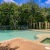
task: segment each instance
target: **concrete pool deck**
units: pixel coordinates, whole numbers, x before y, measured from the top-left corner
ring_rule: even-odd
[[[0,42],[0,47],[3,46],[3,47],[8,45],[9,43],[9,47],[12,48],[18,47],[18,48],[14,50],[50,50],[50,45],[47,45],[40,42],[47,37],[50,38],[50,35],[48,34],[39,34],[36,36],[40,39],[34,40],[36,41],[26,40],[21,38],[17,38],[6,41],[2,42]],[[0,50],[4,50],[2,49],[0,49]],[[44,37],[45,37],[45,38],[44,39]],[[8,50],[8,49],[7,48],[7,50]]]
[[[46,34],[41,34],[35,35],[39,38],[33,42],[36,42],[34,43],[40,44],[46,46],[50,46],[50,44],[45,44],[40,42],[47,38],[50,38],[50,34],[48,34],[44,33]]]
[[[45,32],[50,32],[50,29],[30,29],[28,30],[34,31]]]
[[[45,46],[38,44],[37,44],[32,41],[26,40],[19,38],[15,38],[17,39],[13,39],[9,41],[2,42],[0,45],[1,48],[1,46],[5,46],[9,44],[10,44],[9,47],[12,48],[18,47],[18,48],[14,50],[49,50],[45,48]],[[4,48],[0,49],[1,50]],[[8,49],[7,48],[7,50],[8,50]]]
[[[0,42],[0,47],[3,46],[8,46],[6,45],[11,44],[9,45],[11,49],[12,48],[18,47],[18,48],[14,50],[50,50],[50,43],[49,45],[47,44],[41,43],[41,41],[47,38],[50,38],[50,34],[47,34],[44,32],[50,32],[50,31],[44,30],[34,30],[37,31],[41,31],[45,33],[45,34],[39,34],[35,35],[39,38],[38,39],[33,41],[20,38],[16,38],[11,40],[3,41],[5,42]],[[0,49],[0,50],[4,50],[2,49]]]

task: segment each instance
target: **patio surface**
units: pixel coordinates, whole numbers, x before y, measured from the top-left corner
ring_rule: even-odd
[[[20,47],[14,50],[49,50],[45,48],[45,46],[38,44],[37,44],[32,41],[26,40],[20,38],[16,38],[14,39],[0,43],[1,44],[0,47],[3,46],[7,46],[5,45],[11,44],[9,45],[10,47],[11,48]],[[47,47],[47,46],[46,45],[46,47]]]

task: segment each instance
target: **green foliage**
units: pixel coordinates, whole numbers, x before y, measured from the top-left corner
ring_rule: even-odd
[[[41,8],[34,2],[30,2],[23,4],[20,6],[14,3],[4,3],[0,4],[0,25],[8,25],[13,27],[9,29],[17,29],[17,26],[20,25],[30,25],[31,29],[32,27],[33,22],[40,22],[49,21],[50,23],[50,8],[46,9],[48,8]]]

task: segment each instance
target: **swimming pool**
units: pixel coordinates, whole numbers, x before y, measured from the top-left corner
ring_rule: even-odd
[[[24,30],[3,30],[1,31],[0,29],[0,41],[3,41],[15,38],[20,37],[20,38],[24,38],[29,40],[33,40],[37,39],[36,35],[38,34],[45,33],[43,32],[36,31]]]
[[[42,43],[49,44],[50,44],[50,38],[47,38],[43,40]]]

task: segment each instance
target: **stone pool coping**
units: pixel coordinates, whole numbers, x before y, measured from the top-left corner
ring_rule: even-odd
[[[21,48],[19,48],[19,50],[47,50],[49,49],[45,49],[49,47],[50,50],[50,45],[48,44],[41,43],[41,41],[47,38],[50,38],[50,34],[45,33],[46,32],[50,32],[49,30],[33,30],[36,31],[40,31],[44,32],[44,34],[39,34],[35,35],[39,38],[38,39],[33,41],[34,40],[29,40],[21,38],[17,37],[19,38],[15,38],[13,39],[0,42],[1,45],[0,46],[4,46],[8,44],[9,43],[12,48],[16,46],[21,46]],[[34,49],[34,47],[35,47],[35,48]],[[17,49],[17,50],[18,50],[18,49]]]
[[[16,38],[14,39],[2,42],[1,43],[0,47],[1,46],[7,46],[5,45],[10,44],[11,49],[12,48],[19,47],[19,48],[15,50],[47,50],[45,47],[45,46],[38,44],[34,43],[33,41],[27,40],[20,38]]]
[[[29,40],[21,38],[17,37],[19,38],[13,38],[15,39],[8,40],[1,42],[0,43],[1,45],[0,46],[7,46],[5,45],[10,44],[10,47],[13,48],[17,46],[20,48],[15,50],[46,50],[50,49],[50,45],[48,45],[40,42],[43,40],[47,38],[50,38],[50,34],[37,34],[36,37],[37,35],[38,39],[33,41],[31,40]]]
[[[36,35],[38,39],[34,41],[35,43],[45,46],[50,46],[50,44],[45,44],[40,42],[47,38],[50,38],[50,34],[44,33],[46,34],[38,34]]]
[[[34,31],[45,32],[50,32],[50,29],[28,29]]]
[[[33,43],[45,46],[49,46],[50,48],[50,44],[45,44],[40,42],[47,38],[50,38],[50,34],[45,33],[43,34],[38,34],[35,36],[39,39],[33,41],[33,40],[24,39],[19,37],[18,38],[14,38],[9,40],[1,41],[0,43],[9,42],[13,40],[19,39],[23,39],[21,40],[26,41],[33,42]]]

